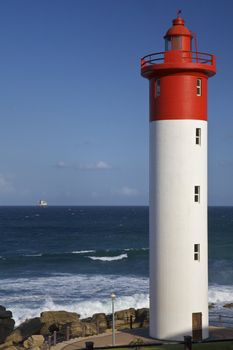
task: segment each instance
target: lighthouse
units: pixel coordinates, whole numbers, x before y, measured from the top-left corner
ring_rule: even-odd
[[[207,88],[208,78],[216,73],[215,55],[198,52],[196,36],[185,25],[184,21],[179,12],[177,16],[173,21],[172,26],[165,34],[165,51],[144,56],[141,60],[141,75],[149,80],[150,128],[150,170],[149,199],[150,204],[149,215],[150,247],[150,337],[161,339],[183,340],[185,335],[192,336],[194,340],[200,340],[208,337],[208,269],[207,214]]]

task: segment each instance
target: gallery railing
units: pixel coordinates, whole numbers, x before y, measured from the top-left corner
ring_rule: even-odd
[[[181,50],[176,53],[176,57],[180,59],[181,59],[182,62],[189,62],[202,64],[213,65],[215,64],[215,56],[211,54],[199,52],[191,51],[187,51]],[[166,53],[171,53],[169,52],[156,52],[158,53],[153,53],[145,56],[141,58],[141,68],[142,68],[149,65],[160,64],[169,63],[173,63],[175,62],[168,57],[170,56],[166,56]]]

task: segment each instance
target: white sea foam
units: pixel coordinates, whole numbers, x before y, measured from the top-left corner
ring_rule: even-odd
[[[78,251],[72,251],[72,254],[82,254],[96,252],[95,250],[82,250]]]
[[[110,297],[108,298],[97,300],[99,299],[88,300],[84,301],[74,302],[67,304],[55,302],[51,297],[47,297],[46,301],[45,301],[38,307],[32,308],[17,306],[10,307],[17,325],[29,318],[38,317],[42,311],[50,311],[63,310],[80,314],[81,318],[91,317],[94,313],[101,313],[103,312],[107,314],[111,313],[111,302]],[[136,294],[129,296],[117,297],[115,304],[115,309],[116,311],[132,307],[138,309],[138,308],[149,307],[149,294]]]
[[[220,305],[225,303],[228,302],[233,302],[233,286],[231,285],[212,285],[210,286],[209,287],[209,301],[213,303],[220,304]]]
[[[1,304],[5,306],[13,312],[13,316],[17,324],[21,323],[27,318],[39,316],[42,311],[49,310],[65,310],[80,313],[82,318],[88,317],[97,312],[102,312],[111,313],[111,300],[110,295],[113,290],[116,295],[116,310],[132,307],[139,308],[148,306],[148,278],[129,276],[105,275],[83,275],[61,274],[47,277],[8,279],[1,280],[0,290],[1,294]]]
[[[145,247],[144,249],[144,247],[142,248],[125,248],[124,251],[139,251],[141,250],[146,251],[150,249]]]
[[[115,261],[124,259],[128,258],[128,256],[126,252],[125,254],[121,254],[117,256],[105,256],[101,257],[93,256],[88,256],[88,258],[90,258],[92,260],[108,261]]]
[[[39,254],[26,254],[23,256],[30,257],[41,257],[42,255],[42,253],[37,253]]]
[[[0,284],[1,304],[13,311],[12,312],[17,325],[27,318],[39,316],[42,311],[51,310],[65,310],[80,313],[82,318],[88,317],[95,313],[100,312],[111,313],[111,301],[110,294],[114,291],[116,295],[116,310],[125,309],[131,307],[137,308],[148,307],[149,303],[149,280],[147,277],[114,275],[78,275],[65,273],[63,274],[56,274],[45,277],[23,278],[14,278],[2,279]],[[214,302],[220,309],[225,303],[233,301],[233,286],[215,285],[210,285],[209,290],[209,302]],[[228,310],[224,309],[224,313]]]

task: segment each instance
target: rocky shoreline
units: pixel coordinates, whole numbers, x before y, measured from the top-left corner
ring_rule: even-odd
[[[80,319],[80,315],[78,313],[63,311],[50,311],[42,312],[40,317],[29,319],[22,323],[18,327],[14,328],[15,324],[12,313],[4,307],[0,305],[0,350],[18,350],[31,349],[35,350],[46,349],[46,345],[48,338],[56,332],[58,338],[62,339],[84,337],[100,334],[110,330],[112,326],[112,314],[97,313],[86,319]],[[132,308],[115,312],[115,326],[117,330],[129,328],[148,327],[149,321],[149,312],[148,308],[138,309]]]
[[[85,319],[81,319],[79,314],[74,312],[60,311],[50,311],[42,312],[39,317],[32,318],[25,321],[15,328],[15,322],[11,311],[7,310],[4,306],[0,306],[0,350],[23,350],[27,349],[40,350],[47,349],[47,345],[50,336],[51,337],[56,331],[57,339],[64,340],[73,338],[86,337],[111,331],[112,325],[112,314],[96,313],[90,317]],[[117,330],[121,330],[129,328],[145,328],[149,326],[149,308],[138,309],[130,308],[115,312],[115,326]],[[229,309],[233,309],[233,303],[228,303],[222,306]],[[209,304],[209,309],[215,308],[215,303]]]

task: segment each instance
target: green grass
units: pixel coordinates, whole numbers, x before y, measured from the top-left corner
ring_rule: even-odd
[[[227,342],[221,342],[211,343],[193,344],[192,347],[193,350],[233,350],[233,342],[231,341]],[[143,347],[139,347],[138,346],[138,350],[184,350],[184,345],[182,344],[173,345],[175,344],[170,344],[168,345],[155,346]],[[119,350],[136,350],[137,348],[129,348],[125,347],[127,348],[119,348]]]
[[[215,343],[199,344],[193,344],[192,349],[195,350],[233,350],[233,342],[231,341],[227,342],[219,342]],[[146,348],[146,347],[140,349],[143,350],[184,350],[184,345],[182,344],[169,344],[171,345],[166,345],[151,347]]]
[[[233,350],[233,342],[215,342],[217,343],[198,344],[193,344],[192,349],[195,350]],[[178,345],[163,345],[160,347],[154,347],[153,350],[176,350],[184,350],[184,345],[180,345],[182,344]]]

